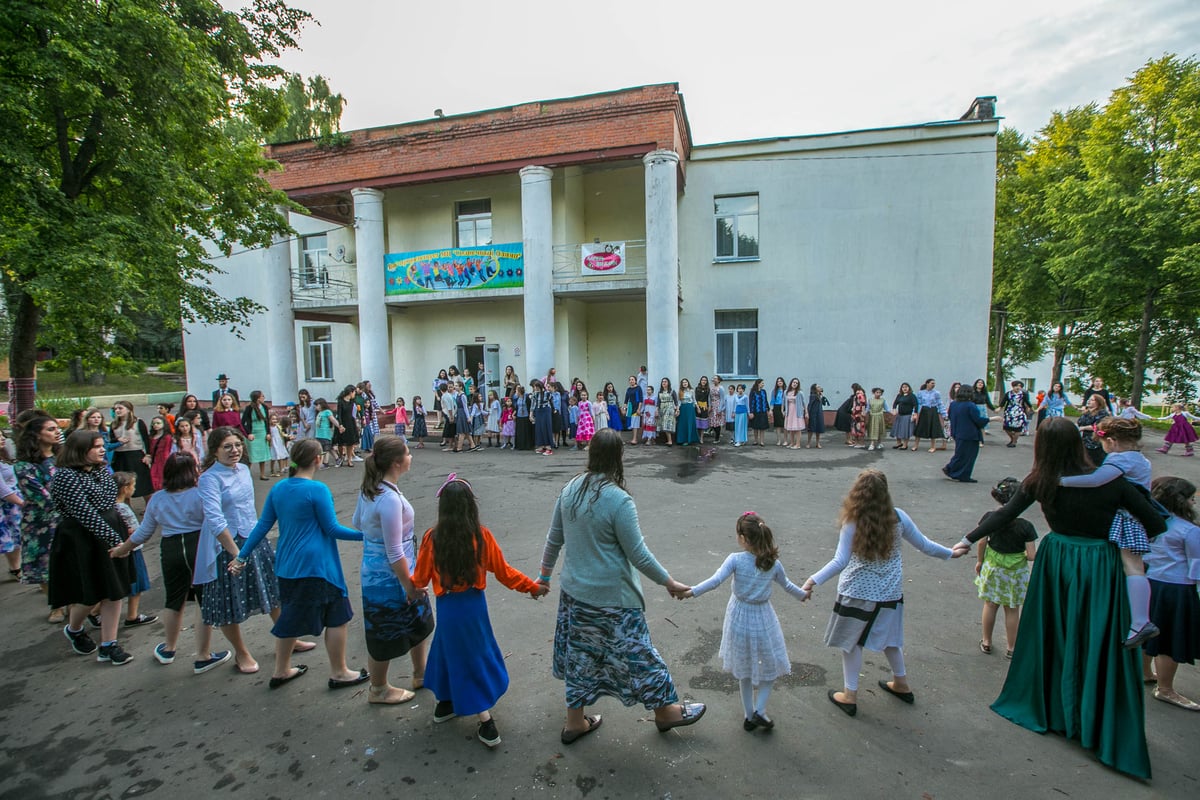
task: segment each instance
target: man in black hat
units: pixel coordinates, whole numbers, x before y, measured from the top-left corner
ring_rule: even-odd
[[[221,397],[227,394],[232,396],[235,402],[240,405],[240,399],[237,390],[228,387],[228,378],[225,373],[221,373],[217,377],[219,388],[212,393],[212,405],[216,407]]]

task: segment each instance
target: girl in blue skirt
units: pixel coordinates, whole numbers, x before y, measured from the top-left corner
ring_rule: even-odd
[[[548,592],[548,586],[532,580],[507,563],[492,533],[480,524],[477,502],[469,483],[452,472],[438,492],[438,523],[423,536],[412,581],[418,591],[431,583],[436,598],[438,623],[428,657],[424,680],[436,699],[434,723],[443,723],[457,716],[478,715],[478,738],[489,747],[496,747],[501,740],[490,710],[508,688],[508,675],[501,652],[492,630],[484,591],[488,571],[506,587],[539,598]]]

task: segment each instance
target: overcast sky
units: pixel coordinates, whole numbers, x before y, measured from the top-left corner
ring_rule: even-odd
[[[347,130],[429,118],[440,107],[447,115],[652,83],[677,82],[683,93],[695,143],[871,128],[958,118],[977,95],[995,95],[1006,123],[1029,135],[1045,124],[1053,110],[1104,100],[1145,62],[1169,52],[1188,57],[1200,50],[1200,0],[937,0],[824,2],[748,0],[687,2],[651,0],[518,0],[514,2],[375,0],[291,0],[317,17],[301,37],[302,50],[285,55],[283,66],[306,75],[323,74],[348,100],[341,127]]]

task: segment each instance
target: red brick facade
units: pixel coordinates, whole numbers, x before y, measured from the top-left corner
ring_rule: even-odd
[[[272,185],[287,192],[294,200],[310,207],[317,216],[338,219],[349,216],[349,189],[359,187],[383,188],[479,175],[514,173],[527,164],[554,167],[640,157],[655,149],[672,149],[680,155],[681,178],[691,147],[689,128],[678,84],[660,84],[579,97],[546,101],[404,124],[349,132],[348,145],[322,148],[310,141],[268,146],[268,155],[284,167],[268,177]]]

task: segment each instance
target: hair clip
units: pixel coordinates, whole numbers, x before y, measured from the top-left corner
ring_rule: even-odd
[[[742,515],[743,517],[752,515],[757,516],[757,512],[750,510],[746,511],[744,511]]]
[[[1103,437],[1107,434],[1104,430],[1097,428],[1094,431],[1095,435],[1099,437]]]
[[[297,469],[299,468],[298,464],[294,461],[290,461],[289,463],[289,467],[293,469]]]

